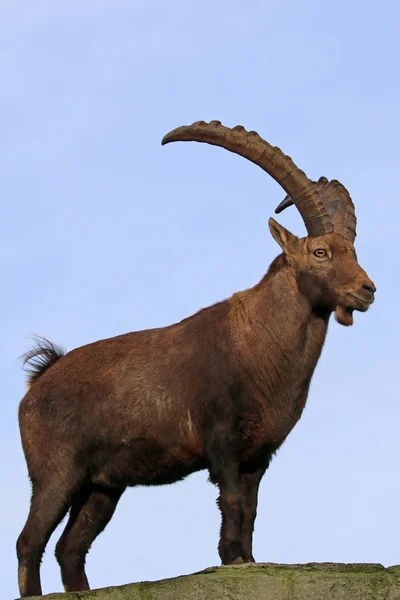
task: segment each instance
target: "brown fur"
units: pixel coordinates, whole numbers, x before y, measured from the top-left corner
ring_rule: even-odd
[[[219,550],[223,564],[253,561],[252,540],[259,483],[272,457],[301,416],[307,397],[310,382],[324,343],[330,315],[334,310],[340,323],[351,325],[353,310],[366,310],[373,300],[375,288],[357,262],[352,245],[338,233],[300,240],[271,219],[270,231],[283,250],[259,284],[169,327],[130,333],[84,346],[65,354],[37,350],[27,358],[43,355],[41,370],[29,379],[33,385],[20,404],[19,417],[21,436],[33,489],[29,518],[17,542],[21,596],[41,595],[39,565],[46,543],[59,522],[70,509],[69,521],[56,549],[65,590],[89,589],[84,567],[86,553],[94,539],[105,528],[126,486],[173,483],[196,471],[208,468],[211,481],[219,486],[222,521]],[[325,258],[317,258],[313,253],[318,249],[326,250]]]

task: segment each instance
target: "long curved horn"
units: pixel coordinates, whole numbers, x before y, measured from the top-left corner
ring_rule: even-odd
[[[326,177],[321,177],[317,182],[313,182],[321,200],[329,216],[330,222],[332,223],[334,231],[344,236],[353,244],[356,236],[356,227],[357,221],[355,213],[355,208],[348,190],[337,180],[328,181]],[[295,203],[288,194],[278,206],[274,212],[278,214]]]
[[[219,146],[244,157],[260,167],[278,182],[293,200],[303,219],[309,236],[316,237],[333,231],[333,227],[328,214],[312,182],[294,163],[291,158],[285,155],[279,148],[272,146],[258,135],[255,131],[248,132],[241,126],[230,128],[224,126],[218,121],[205,122],[200,121],[188,126],[183,126],[173,130],[164,136],[162,145],[177,141],[197,141]]]

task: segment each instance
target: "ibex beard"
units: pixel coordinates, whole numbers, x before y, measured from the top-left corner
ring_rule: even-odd
[[[259,484],[273,456],[299,419],[306,402],[311,379],[322,349],[332,312],[343,326],[353,324],[353,311],[366,311],[374,300],[375,286],[358,263],[354,248],[356,217],[350,195],[341,183],[323,178],[313,182],[282,152],[242,126],[230,129],[215,121],[208,124],[201,122],[169,132],[162,143],[193,140],[221,146],[254,162],[281,184],[287,194],[276,213],[295,203],[309,234],[300,240],[271,218],[268,227],[282,251],[258,284],[169,327],[130,333],[90,344],[67,353],[43,338],[25,357],[30,388],[20,404],[19,419],[22,443],[32,484],[32,495],[29,516],[17,542],[20,595],[41,595],[40,564],[44,549],[54,529],[69,511],[68,522],[55,548],[65,591],[89,590],[84,561],[91,544],[111,519],[120,497],[128,486],[171,484],[194,472],[207,468],[212,482],[218,486],[222,520],[218,550],[223,565],[254,561],[252,546]]]

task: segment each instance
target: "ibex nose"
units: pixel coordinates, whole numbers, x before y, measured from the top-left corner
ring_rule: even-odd
[[[372,294],[373,294],[376,292],[376,288],[373,282],[368,282],[363,284],[362,283],[362,288],[366,290]]]

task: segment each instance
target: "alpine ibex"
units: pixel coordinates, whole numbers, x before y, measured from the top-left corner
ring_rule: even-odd
[[[53,531],[69,510],[69,519],[55,550],[66,591],[90,589],[84,568],[86,555],[94,539],[106,527],[126,486],[169,484],[197,471],[208,468],[211,482],[219,486],[219,506],[222,516],[219,551],[223,565],[253,561],[252,542],[259,484],[273,456],[301,416],[307,398],[310,382],[323,346],[331,313],[335,312],[338,322],[347,326],[353,324],[353,310],[366,311],[374,300],[375,286],[358,263],[353,244],[356,233],[355,210],[348,191],[337,181],[324,178],[312,182],[287,156],[257,135],[240,126],[230,129],[215,121],[177,128],[164,137],[162,144],[177,141],[197,141],[216,145],[241,155],[262,168],[282,186],[287,195],[275,212],[295,203],[304,221],[309,236],[299,239],[271,218],[268,224],[272,235],[283,251],[272,263],[265,277],[254,286],[168,327],[129,333],[87,345],[67,353],[44,339],[25,356],[30,388],[20,404],[19,417],[21,436],[32,485],[31,511],[17,542],[20,596],[41,595],[40,562],[46,545]]]

